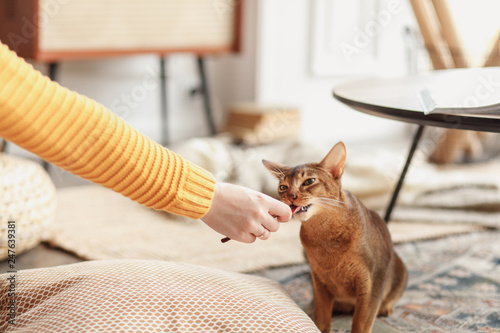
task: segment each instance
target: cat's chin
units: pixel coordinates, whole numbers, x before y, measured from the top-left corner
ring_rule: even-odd
[[[313,214],[309,212],[304,213],[296,214],[295,217],[298,220],[302,223],[304,223],[310,220],[313,216]]]

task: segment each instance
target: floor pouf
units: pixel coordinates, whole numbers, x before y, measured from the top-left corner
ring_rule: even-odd
[[[61,333],[71,332],[104,333],[125,332],[240,333],[260,332],[269,333],[320,333],[310,318],[298,306],[278,282],[260,277],[230,272],[207,267],[155,260],[94,260],[70,265],[18,271],[16,279],[21,282],[16,286],[15,305],[15,318],[9,317],[10,310],[7,305],[0,307],[0,317],[12,318],[10,322],[5,319],[0,322],[0,332],[13,332]],[[1,283],[0,290],[5,305],[8,299],[9,283]],[[0,278],[5,281],[11,275],[3,274]]]
[[[38,164],[32,161],[2,153],[0,153],[0,260],[6,259],[9,254],[17,255],[39,244],[48,234],[50,226],[54,220],[56,204],[55,186],[46,171]]]

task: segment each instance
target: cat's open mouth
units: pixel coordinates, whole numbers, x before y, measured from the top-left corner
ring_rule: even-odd
[[[292,211],[293,214],[304,212],[307,212],[308,210],[311,206],[311,204],[304,206],[296,206],[292,204],[290,207]]]

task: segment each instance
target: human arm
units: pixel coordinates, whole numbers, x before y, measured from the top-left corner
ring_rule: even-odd
[[[86,179],[109,188],[149,207],[192,218],[201,218],[214,229],[237,240],[249,242],[261,234],[264,227],[275,232],[277,226],[269,215],[263,215],[260,224],[256,217],[279,202],[268,197],[264,200],[248,201],[249,198],[258,198],[262,194],[245,188],[223,184],[216,187],[214,178],[210,173],[158,144],[136,130],[109,110],[95,101],[71,91],[45,77],[4,45],[0,43],[0,136],[36,154],[49,162]],[[245,213],[251,216],[251,222],[246,222],[238,214],[246,201]],[[237,205],[237,212],[228,210],[228,200]],[[266,233],[262,238],[268,238]]]
[[[198,218],[206,214],[210,206],[215,187],[215,180],[210,173],[161,146],[133,128],[105,107],[89,98],[78,94],[65,88],[45,77],[4,45],[0,43],[0,136],[36,154],[45,160],[81,177],[114,190],[146,206],[193,218]]]

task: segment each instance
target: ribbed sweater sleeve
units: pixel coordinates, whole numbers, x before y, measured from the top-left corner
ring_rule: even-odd
[[[214,178],[209,172],[193,164],[158,144],[136,130],[109,110],[93,100],[69,90],[50,80],[20,58],[5,45],[0,43],[0,136],[36,154],[45,160],[86,179],[112,189],[146,206],[193,218],[200,218],[209,210],[215,187]]]

